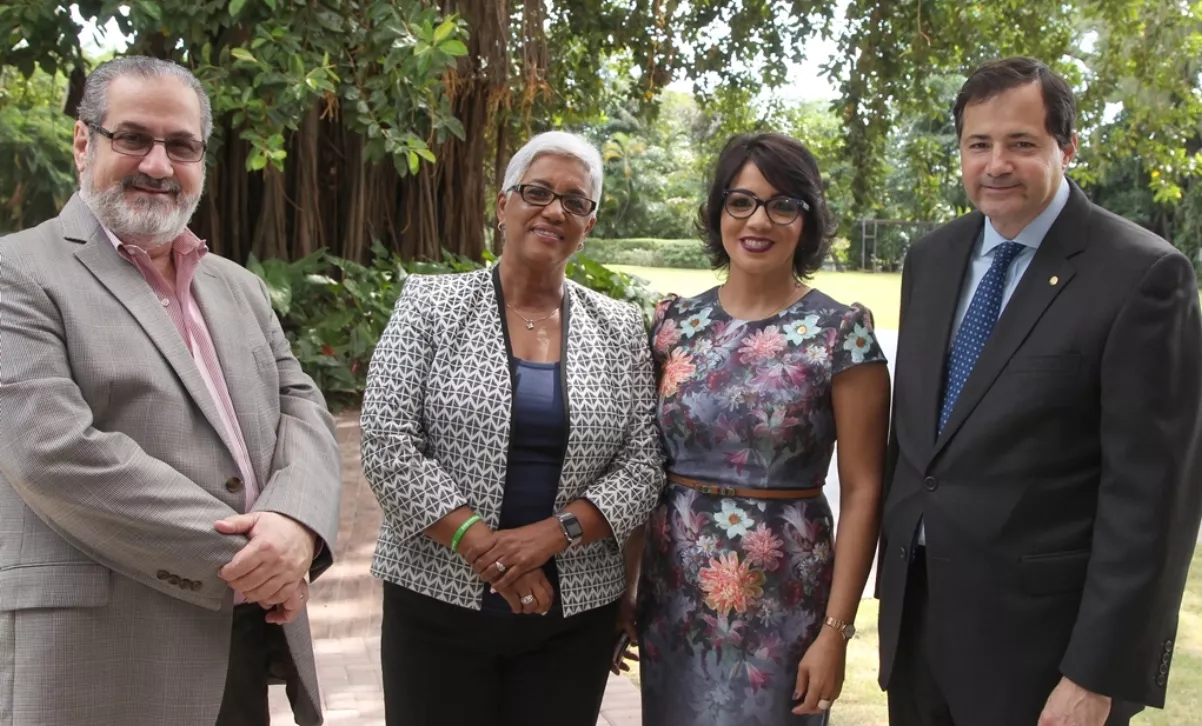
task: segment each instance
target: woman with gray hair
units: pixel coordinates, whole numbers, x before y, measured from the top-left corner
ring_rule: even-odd
[[[594,224],[603,178],[598,150],[574,134],[550,131],[533,138],[511,159],[497,203],[498,228],[505,238],[504,254],[491,269],[455,275],[410,276],[372,359],[362,411],[363,468],[385,514],[372,569],[385,582],[381,648],[387,724],[594,726],[611,662],[619,600],[625,588],[621,545],[646,519],[662,487],[662,457],[654,422],[654,379],[643,319],[639,310],[566,280],[564,268]]]

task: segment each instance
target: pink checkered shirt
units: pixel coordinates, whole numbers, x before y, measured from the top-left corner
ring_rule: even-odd
[[[181,335],[214,402],[233,448],[232,454],[237,464],[244,486],[246,509],[250,510],[260,491],[249,457],[243,434],[238,423],[225,379],[206,323],[192,295],[191,286],[196,271],[202,258],[208,251],[205,243],[188,230],[171,243],[176,277],[174,288],[163,278],[146,251],[136,246],[123,244],[108,228],[104,230],[122,257],[136,266],[160,302],[165,312]],[[239,593],[235,593],[235,603],[245,602]]]

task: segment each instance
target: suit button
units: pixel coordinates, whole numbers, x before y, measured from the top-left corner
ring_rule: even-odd
[[[1160,675],[1156,680],[1156,684],[1161,687],[1164,687],[1166,684],[1166,679],[1164,675]]]
[[[200,591],[202,588],[202,583],[198,581],[191,581],[190,586],[192,591]]]
[[[1173,641],[1168,639],[1165,643],[1164,648],[1165,653],[1171,653],[1173,648]]]
[[[190,590],[191,586],[191,581],[187,579],[181,579],[179,585],[180,588],[184,590]]]
[[[1166,664],[1170,663],[1171,659],[1171,654],[1167,652],[1162,655],[1162,664]]]
[[[163,570],[159,570],[156,575],[160,581],[165,581],[169,579],[171,575],[168,571]]]
[[[924,479],[923,486],[928,491],[935,491],[938,487],[938,482],[936,478],[931,476],[929,476]]]
[[[167,579],[168,583],[174,586],[178,586],[182,580],[176,575],[170,575]]]
[[[903,546],[901,547],[900,548],[900,558],[904,560],[907,556],[907,552],[906,548]]]
[[[235,493],[242,491],[243,487],[243,481],[237,476],[226,479],[225,486],[228,492]]]

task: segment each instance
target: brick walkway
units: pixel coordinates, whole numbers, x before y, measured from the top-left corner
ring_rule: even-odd
[[[326,723],[338,726],[383,726],[384,719],[379,653],[382,596],[380,583],[368,571],[382,514],[362,474],[359,445],[360,441],[357,413],[338,417],[338,435],[342,455],[343,485],[339,534],[335,549],[335,564],[312,586],[309,610]],[[639,693],[629,680],[611,675],[598,726],[639,726],[641,722]],[[271,688],[272,726],[294,724],[282,687]]]

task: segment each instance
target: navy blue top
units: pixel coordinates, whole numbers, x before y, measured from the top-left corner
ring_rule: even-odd
[[[540,363],[515,359],[515,384],[510,449],[505,490],[500,516],[499,529],[511,529],[531,524],[550,517],[554,512],[564,454],[566,429],[564,402],[559,363]],[[491,594],[485,585],[482,607],[485,611],[513,614],[508,604],[499,594]],[[557,572],[553,558],[542,568],[555,591],[555,603],[548,617],[562,613],[558,588]]]

